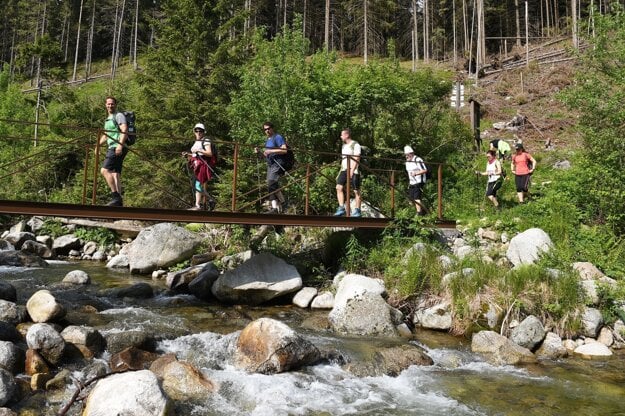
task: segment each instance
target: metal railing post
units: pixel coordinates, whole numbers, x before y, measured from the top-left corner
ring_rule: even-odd
[[[87,184],[88,177],[89,159],[90,147],[87,143],[87,145],[85,145],[85,157],[83,169],[83,174],[82,195],[81,204],[84,205],[86,204],[86,200]]]
[[[97,190],[98,172],[98,166],[100,150],[100,139],[104,133],[102,129],[98,129],[97,136],[95,151],[94,173],[92,189],[92,199],[91,204],[96,205]]]
[[[350,205],[351,191],[350,193],[351,183],[350,173],[351,169],[351,158],[348,156],[346,156],[347,165],[346,178],[345,200],[344,201],[345,203],[346,217],[350,217],[351,212]]]
[[[438,170],[437,174],[438,178],[437,186],[438,202],[438,219],[441,220],[443,219],[442,194],[442,164],[438,164]]]
[[[233,171],[232,188],[231,211],[236,213],[236,195],[237,183],[238,165],[239,149],[239,145],[240,144],[236,143],[234,148],[233,163]]]
[[[306,164],[306,171],[305,192],[305,215],[309,215],[310,190],[310,164]]]
[[[395,170],[392,170],[391,173],[390,185],[391,197],[391,218],[395,218]]]

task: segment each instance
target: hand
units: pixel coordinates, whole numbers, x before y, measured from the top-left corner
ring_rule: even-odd
[[[121,143],[117,145],[115,151],[116,155],[118,155],[122,154],[123,146]]]

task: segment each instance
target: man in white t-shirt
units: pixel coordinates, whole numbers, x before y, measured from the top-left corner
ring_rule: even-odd
[[[347,179],[350,178],[350,189],[353,190],[355,196],[354,201],[354,206],[350,216],[353,217],[361,217],[361,199],[360,188],[361,180],[358,168],[360,160],[361,150],[360,144],[352,139],[350,129],[346,128],[341,131],[341,139],[343,143],[342,150],[341,169],[336,179],[336,188],[338,204],[339,205],[334,215],[339,216],[346,215],[345,202],[345,198],[351,197],[345,194],[344,188],[347,183]]]
[[[409,187],[408,192],[410,200],[414,203],[417,213],[417,215],[425,215],[426,210],[422,202],[423,187],[426,181],[427,168],[423,160],[415,155],[414,151],[411,146],[408,145],[404,147],[404,152],[406,159],[405,165],[409,180]]]

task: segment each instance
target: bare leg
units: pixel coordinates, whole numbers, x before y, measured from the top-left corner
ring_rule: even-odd
[[[339,205],[339,206],[343,206],[345,203],[345,198],[343,189],[343,185],[336,185],[337,200]]]

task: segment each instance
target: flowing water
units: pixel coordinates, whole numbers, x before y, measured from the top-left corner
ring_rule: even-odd
[[[158,352],[175,352],[179,359],[190,361],[204,372],[219,388],[203,402],[178,404],[177,415],[486,415],[625,415],[625,354],[620,354],[608,360],[588,361],[575,358],[545,362],[523,367],[492,367],[470,351],[470,341],[435,332],[419,332],[412,342],[425,348],[434,361],[434,366],[408,368],[397,377],[356,377],[335,364],[316,365],[299,371],[275,375],[247,374],[228,365],[223,361],[225,335],[241,329],[252,319],[266,316],[282,321],[305,336],[316,345],[333,348],[350,358],[361,359],[378,347],[398,341],[338,337],[314,325],[326,316],[327,312],[311,312],[291,306],[257,307],[236,307],[200,302],[190,296],[168,294],[163,285],[145,278],[110,271],[94,262],[57,263],[45,269],[0,268],[0,277],[13,283],[18,291],[18,303],[23,305],[31,294],[42,288],[50,289],[69,311],[66,319],[69,323],[91,325],[104,333],[142,329],[161,335]],[[13,408],[23,411],[37,407],[31,414],[55,414],[73,392],[69,389],[61,393],[38,393]],[[156,288],[156,296],[148,300],[112,298],[107,293],[108,289],[130,285],[139,282],[148,282]],[[58,284],[67,272],[76,269],[84,270],[91,276],[92,285],[78,288]],[[80,405],[76,405],[70,414],[78,414]],[[97,313],[83,305],[90,305],[98,309]]]

